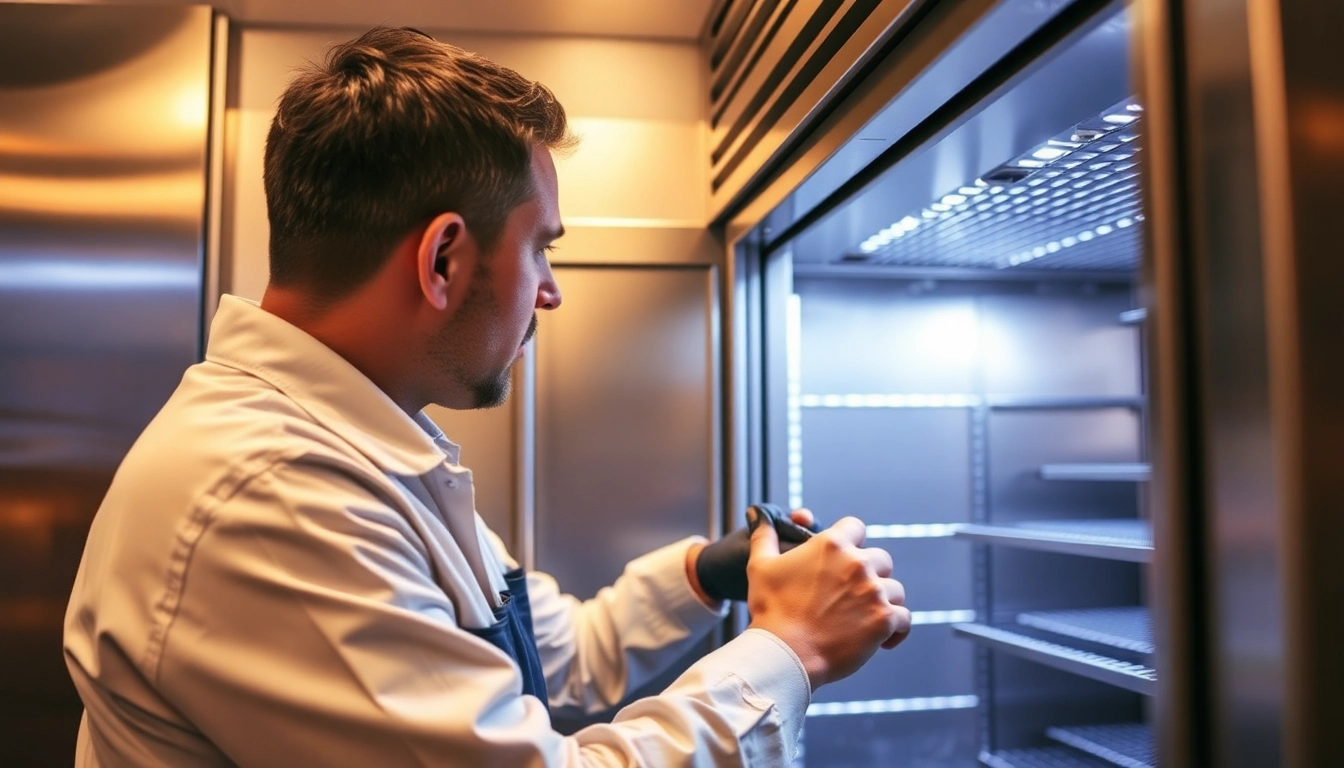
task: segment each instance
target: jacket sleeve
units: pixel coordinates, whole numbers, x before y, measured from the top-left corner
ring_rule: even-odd
[[[661,548],[629,563],[614,584],[599,591],[592,599],[582,601],[561,592],[554,578],[539,572],[528,573],[533,622],[552,706],[574,706],[591,713],[610,708],[670,666],[707,635],[726,615],[726,608],[712,611],[694,595],[685,575],[684,560],[687,548],[697,539],[691,538]]]
[[[772,634],[752,629],[696,663],[661,695],[633,702],[609,724],[592,726],[568,738],[552,730],[547,712],[537,699],[523,694],[515,664],[496,648],[457,627],[451,596],[436,581],[425,550],[407,520],[373,490],[332,469],[282,463],[262,473],[193,517],[176,556],[182,567],[180,584],[159,604],[162,617],[140,667],[174,707],[239,766],[346,765],[417,766],[604,766],[782,765],[792,758],[809,696],[807,678],[795,655]],[[586,642],[588,623],[633,622],[609,607],[594,607],[595,620],[571,604],[579,646]],[[615,586],[609,599],[632,611],[647,603],[637,572],[630,586]],[[647,641],[693,633],[689,628],[654,631]],[[656,613],[656,621],[672,621],[675,611]],[[637,651],[633,668],[646,665]],[[635,638],[626,627],[621,644]]]

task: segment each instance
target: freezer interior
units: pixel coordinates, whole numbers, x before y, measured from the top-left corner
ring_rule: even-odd
[[[1141,766],[1155,763],[1148,719],[1156,678],[1145,572],[1154,550],[1142,492],[1148,478],[1143,320],[1138,281],[1143,252],[1141,191],[1143,110],[1130,79],[1130,18],[1118,8],[1078,27],[1016,77],[808,228],[766,250],[766,269],[779,276],[764,302],[783,353],[784,377],[765,377],[765,401],[785,404],[768,427],[769,490],[830,520],[853,513],[868,522],[868,542],[890,550],[917,626],[895,652],[881,652],[855,676],[818,691],[807,714],[803,766]]]

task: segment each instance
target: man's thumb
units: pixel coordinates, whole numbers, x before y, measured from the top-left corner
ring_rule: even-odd
[[[746,513],[748,518],[749,527],[752,527],[750,558],[768,559],[779,556],[780,552],[778,536],[771,521],[754,508],[749,508]]]

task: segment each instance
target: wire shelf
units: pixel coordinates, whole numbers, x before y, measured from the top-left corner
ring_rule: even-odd
[[[1054,727],[1047,729],[1047,736],[1055,740],[1105,760],[1108,764],[1125,768],[1154,768],[1157,764],[1157,754],[1151,730],[1145,723],[1123,723],[1115,724],[1084,726]]]
[[[1139,654],[1129,654],[1136,660],[1128,660],[1100,654],[1032,635],[1030,628],[1014,629],[975,623],[954,625],[954,631],[964,637],[1037,663],[1145,695],[1155,695],[1157,671],[1139,660]]]
[[[979,757],[981,763],[992,768],[1114,768],[1112,764],[1072,749],[1058,745],[1028,749],[1002,750],[995,753],[982,752]]]
[[[964,524],[954,534],[959,537],[988,543],[1091,557],[1132,562],[1151,562],[1153,547],[1151,524],[1147,521],[1132,519],[1101,519],[1092,520],[1029,521],[1002,525]]]
[[[1151,654],[1155,650],[1149,609],[1142,607],[1127,607],[1019,613],[1018,623],[1068,637],[1144,654]]]

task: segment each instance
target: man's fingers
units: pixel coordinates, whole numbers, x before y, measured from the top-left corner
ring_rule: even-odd
[[[795,523],[816,533],[817,532],[815,515],[809,510],[805,508],[800,508],[790,512],[790,519]]]
[[[887,602],[895,606],[904,606],[906,594],[903,584],[898,580],[887,578],[883,578],[882,583],[883,591],[886,598]]]
[[[861,549],[863,555],[876,575],[881,578],[886,578],[892,575],[894,567],[893,561],[890,554],[887,550],[877,547]]]
[[[895,647],[908,637],[911,629],[912,619],[910,612],[902,606],[895,606],[888,625],[892,631],[889,637],[880,645],[884,649],[891,649]]]
[[[856,517],[848,516],[840,519],[827,529],[837,540],[857,546],[861,546],[866,538],[866,525]]]

